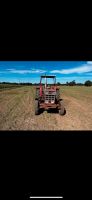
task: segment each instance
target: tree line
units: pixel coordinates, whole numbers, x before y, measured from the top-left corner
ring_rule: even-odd
[[[62,84],[59,82],[58,81],[57,85],[61,85],[72,86],[92,86],[92,81],[88,80],[83,83],[76,83],[74,79],[73,81],[69,82],[64,83],[66,84]]]
[[[72,86],[92,86],[92,81],[88,80],[83,83],[76,83],[74,79],[73,81],[64,83],[57,82],[57,85],[61,85]],[[32,83],[28,82],[24,83],[19,82],[21,83],[15,83],[11,82],[13,83],[9,82],[0,82],[0,84],[13,85],[18,86],[16,85],[23,86],[25,85],[26,86],[30,85],[28,86],[34,85],[35,86],[40,84],[38,83]],[[52,84],[51,83],[51,85],[52,85]]]

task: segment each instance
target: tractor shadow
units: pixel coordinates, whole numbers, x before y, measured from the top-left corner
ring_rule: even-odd
[[[60,112],[56,109],[50,109],[46,111],[49,113],[53,113],[51,114],[55,113],[56,114]],[[66,113],[66,109],[64,107],[64,114],[63,115],[67,114]],[[63,101],[63,99],[60,99],[60,101]]]
[[[44,111],[44,109],[42,107],[39,111],[39,115],[43,113]]]
[[[60,112],[56,109],[50,109],[46,111],[48,112],[46,113],[51,113],[54,114],[52,113],[56,114]]]
[[[59,114],[59,111],[56,109],[49,109],[48,108],[47,113],[54,114]],[[44,109],[40,109],[39,111],[39,115],[45,112],[45,110]],[[66,113],[66,109],[64,107],[64,114],[63,115],[67,114]]]
[[[47,112],[53,114],[54,113],[55,114],[59,114],[59,111],[56,109],[50,109],[48,110],[47,111]],[[64,114],[63,115],[67,114],[66,113],[66,109],[64,107]]]

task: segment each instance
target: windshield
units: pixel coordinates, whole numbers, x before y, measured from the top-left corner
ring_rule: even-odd
[[[48,85],[49,87],[51,84],[55,84],[55,78],[49,78],[45,77],[47,78],[41,78],[41,83],[44,84]]]

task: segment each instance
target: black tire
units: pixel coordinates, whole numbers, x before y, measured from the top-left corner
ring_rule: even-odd
[[[35,100],[35,115],[38,115],[39,113],[39,101],[37,100]]]
[[[40,94],[40,90],[38,89],[36,89],[36,99],[39,99]]]
[[[57,103],[59,101],[60,97],[60,93],[59,88],[56,92],[56,97]]]
[[[61,115],[64,115],[65,114],[65,110],[64,105],[62,101],[60,101],[60,107],[61,107],[59,111],[60,116]]]

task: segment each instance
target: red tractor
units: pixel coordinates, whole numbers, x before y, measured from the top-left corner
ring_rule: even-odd
[[[56,109],[58,110],[60,115],[64,115],[65,111],[62,100],[60,98],[60,90],[58,86],[56,84],[56,76],[51,76],[43,75],[45,76],[41,76],[40,81],[40,85],[36,87],[35,105],[35,115],[38,115],[41,108],[45,110],[52,109]],[[53,79],[53,84],[50,83],[48,86],[47,79]],[[43,79],[45,79],[45,83],[43,85],[42,80]]]

